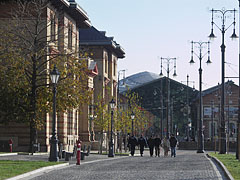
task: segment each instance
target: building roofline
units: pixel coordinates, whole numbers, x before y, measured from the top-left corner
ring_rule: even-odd
[[[101,31],[97,30],[93,25],[90,29],[85,30],[81,28],[80,29],[80,45],[87,46],[105,46],[106,48],[110,48],[110,50],[111,50],[116,54],[118,58],[123,58],[125,57],[125,53],[123,48],[114,40],[114,37],[110,37],[106,36],[106,31]],[[81,30],[83,34],[84,33],[82,40],[81,38]]]
[[[81,27],[80,26],[84,28],[91,27],[91,23],[88,16],[86,11],[77,3],[76,4],[75,0],[52,0],[51,2],[54,4],[55,1],[55,5],[58,5],[58,3],[62,3],[65,7],[66,8],[66,12],[76,21],[79,27]]]

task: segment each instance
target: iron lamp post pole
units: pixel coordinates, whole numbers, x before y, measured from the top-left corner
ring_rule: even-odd
[[[53,84],[53,109],[52,126],[52,136],[50,140],[50,145],[51,143],[50,150],[50,154],[49,161],[59,161],[57,148],[58,146],[58,140],[56,134],[56,91],[56,87],[60,74],[55,65],[53,70],[50,74],[51,80]]]
[[[114,116],[113,111],[115,107],[115,103],[114,99],[112,99],[109,104],[110,104],[111,110],[111,132],[110,139],[109,148],[109,152],[108,157],[113,157],[116,155],[114,155],[113,140],[113,114]]]
[[[239,81],[238,96],[239,94],[238,103],[238,113],[237,128],[237,142],[236,155],[236,159],[239,159],[240,153],[240,141],[239,143],[240,139],[240,37],[239,39]],[[239,13],[240,11],[240,0],[238,0],[239,2]],[[240,33],[240,22],[239,24],[239,35]],[[240,19],[240,12],[239,14],[239,21]]]
[[[90,122],[89,121],[90,125],[89,128],[90,134],[90,141],[93,141],[93,137],[92,126],[93,115],[91,115],[89,116]]]

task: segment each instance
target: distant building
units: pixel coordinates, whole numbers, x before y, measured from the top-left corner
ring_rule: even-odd
[[[188,130],[190,131],[190,136],[194,136],[196,131],[197,123],[196,108],[192,101],[198,93],[195,89],[187,86],[172,79],[165,77],[160,78],[157,74],[146,72],[142,72],[133,75],[126,78],[120,82],[120,93],[123,94],[129,89],[130,91],[138,94],[141,98],[141,107],[146,111],[148,111],[154,116],[151,129],[148,129],[155,134],[160,134],[165,137],[167,129],[167,116],[168,114],[169,128],[170,128],[169,132],[176,133],[178,132],[180,136],[184,137],[187,136]],[[168,79],[170,83],[169,89],[167,88],[166,83]],[[191,130],[188,129],[189,122],[191,122]],[[169,91],[169,100],[167,97],[167,91]],[[124,85],[122,84],[124,80]],[[186,103],[189,102],[189,104]]]
[[[221,109],[221,85],[218,85],[203,91],[202,95],[203,101],[203,127],[204,139],[206,140],[210,140],[214,137],[218,137],[219,136],[219,132],[221,117],[220,119]],[[224,116],[225,122],[225,127],[227,135],[226,137],[231,141],[236,141],[237,130],[238,110],[238,95],[239,87],[232,81],[227,81],[225,84],[225,113],[224,111],[225,118]],[[195,104],[199,104],[197,99]]]
[[[113,37],[106,36],[106,32],[97,30],[93,25],[91,28],[85,29],[79,29],[80,35],[80,47],[81,51],[89,53],[89,55],[97,64],[98,72],[98,76],[94,80],[94,101],[97,101],[100,95],[103,99],[103,103],[108,105],[112,98],[112,96],[117,103],[117,64],[118,60],[125,57],[125,53],[122,47],[115,41]],[[89,132],[85,128],[84,132],[80,132],[80,136],[83,141],[89,141],[89,135],[88,137]],[[99,135],[97,132],[99,131],[98,127],[94,126],[94,132],[93,138],[94,136],[93,142],[95,139],[99,141]],[[86,118],[84,121],[86,127],[89,123],[89,119]],[[89,104],[88,113],[89,114],[91,110],[91,104]],[[94,116],[94,109],[92,112]]]

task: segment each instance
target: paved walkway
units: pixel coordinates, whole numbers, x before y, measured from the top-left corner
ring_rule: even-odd
[[[116,180],[127,179],[142,180],[156,179],[169,180],[215,180],[226,179],[222,174],[211,161],[211,160],[206,157],[205,154],[197,154],[196,151],[183,151],[177,150],[177,158],[165,157],[149,157],[149,151],[145,151],[143,158],[138,155],[134,157],[120,157],[108,158],[107,155],[102,155],[92,154],[84,160],[80,166],[76,166],[74,161],[70,161],[71,165],[63,168],[51,171],[43,172],[36,174],[24,179],[43,180],[59,180],[64,179],[69,180],[76,180],[80,179],[87,180]],[[48,156],[11,156],[11,159],[26,160],[47,160]],[[4,159],[1,156],[0,159]]]
[[[32,161],[48,161],[49,155],[47,154],[39,155],[35,154],[37,155],[16,155],[4,156],[0,156],[0,160],[15,160]],[[92,154],[88,155],[90,156],[85,156],[85,160],[80,161],[82,162],[87,162],[95,160],[107,159],[109,157],[106,155],[100,155],[96,153]],[[65,161],[65,159],[63,158],[58,160],[61,162],[69,162],[71,164],[76,164],[76,157],[72,157],[69,161]]]

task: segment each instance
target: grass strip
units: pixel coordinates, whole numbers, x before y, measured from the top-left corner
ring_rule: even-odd
[[[60,164],[59,162],[54,162],[36,161],[18,161],[4,160],[0,160],[0,180],[1,180],[12,177],[28,172],[44,167],[53,165]]]
[[[237,157],[233,154],[220,154],[211,152],[210,154],[209,152],[209,155],[217,158],[217,159],[221,161],[231,174],[235,180],[240,180],[240,161],[235,158]]]

